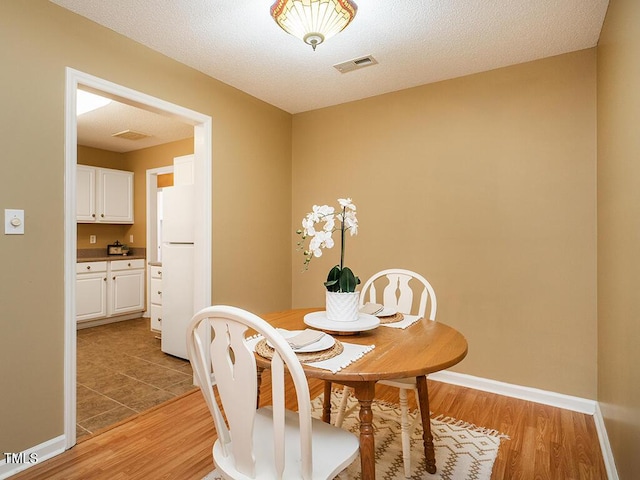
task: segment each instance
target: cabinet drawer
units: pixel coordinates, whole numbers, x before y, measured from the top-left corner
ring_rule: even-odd
[[[161,305],[162,303],[162,284],[161,280],[156,278],[152,278],[150,285],[150,298],[152,304]]]
[[[111,271],[117,271],[135,269],[144,268],[145,260],[143,259],[133,259],[131,260],[117,260],[111,261]]]
[[[76,264],[76,273],[82,273],[103,272],[107,271],[107,261],[97,261],[95,262],[82,262]]]
[[[162,331],[162,307],[158,305],[151,305],[150,309],[150,313],[151,317],[150,326],[151,330]]]
[[[160,266],[151,266],[150,269],[151,274],[151,278],[161,279],[162,277],[162,267]]]

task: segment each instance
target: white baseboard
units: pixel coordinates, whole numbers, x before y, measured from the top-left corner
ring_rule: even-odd
[[[511,384],[455,372],[445,371],[441,371],[429,375],[429,379],[457,385],[488,392],[543,404],[587,414],[594,415],[596,410],[596,401],[538,389],[534,388]]]
[[[608,477],[609,480],[619,480],[613,454],[609,440],[601,410],[598,403],[596,406],[596,411],[594,417],[595,424],[599,439],[601,449]]]
[[[559,408],[575,411],[593,416],[607,473],[609,480],[619,480],[603,417],[597,401],[567,395],[493,380],[444,370],[429,375],[429,379],[497,394],[543,404]]]
[[[0,479],[5,479],[39,463],[55,456],[65,451],[66,440],[64,434],[22,452],[11,452],[16,454],[22,454],[22,458],[28,461],[25,463],[8,463],[6,454],[10,452],[0,452],[2,456],[0,459]]]

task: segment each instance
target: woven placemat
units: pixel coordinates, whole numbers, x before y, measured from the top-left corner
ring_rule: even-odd
[[[301,362],[313,362],[325,360],[335,357],[342,353],[344,348],[341,342],[336,339],[334,345],[328,349],[317,352],[296,352],[296,355]],[[256,343],[255,349],[256,353],[266,358],[271,359],[273,355],[274,349],[268,345],[266,339],[262,339]]]
[[[393,315],[388,316],[378,317],[380,321],[381,324],[385,324],[399,322],[403,320],[404,319],[404,315],[402,313],[398,312]]]

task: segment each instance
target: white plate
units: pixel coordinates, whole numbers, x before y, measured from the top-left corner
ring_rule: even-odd
[[[375,316],[380,317],[385,317],[394,315],[398,312],[397,311],[390,308],[384,307],[381,311],[375,314]]]
[[[365,331],[374,329],[379,326],[380,320],[376,316],[360,313],[358,319],[359,320],[346,322],[329,320],[326,316],[326,311],[320,311],[307,314],[304,317],[304,323],[309,326],[323,330],[351,333]]]
[[[335,339],[329,335],[324,334],[319,340],[311,344],[298,348],[293,348],[294,351],[298,353],[304,353],[317,352],[331,348],[335,343]],[[289,331],[278,329],[278,332],[286,339],[294,336],[302,332],[301,330]],[[272,348],[274,347],[267,340],[267,345]]]

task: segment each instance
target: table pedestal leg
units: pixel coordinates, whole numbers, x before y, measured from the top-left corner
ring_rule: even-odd
[[[373,418],[373,413],[371,407],[375,391],[375,382],[359,382],[353,385],[355,391],[355,395],[359,402],[360,408],[359,412],[360,426],[360,451],[362,480],[375,480],[375,454],[374,431],[372,422]]]
[[[331,423],[331,387],[332,385],[330,381],[324,381],[324,394],[323,405],[322,418],[323,422],[327,423]]]
[[[420,411],[423,428],[423,438],[427,472],[433,475],[436,471],[436,466],[433,439],[431,431],[430,414],[427,383],[425,375],[416,377],[418,393],[420,405]]]

